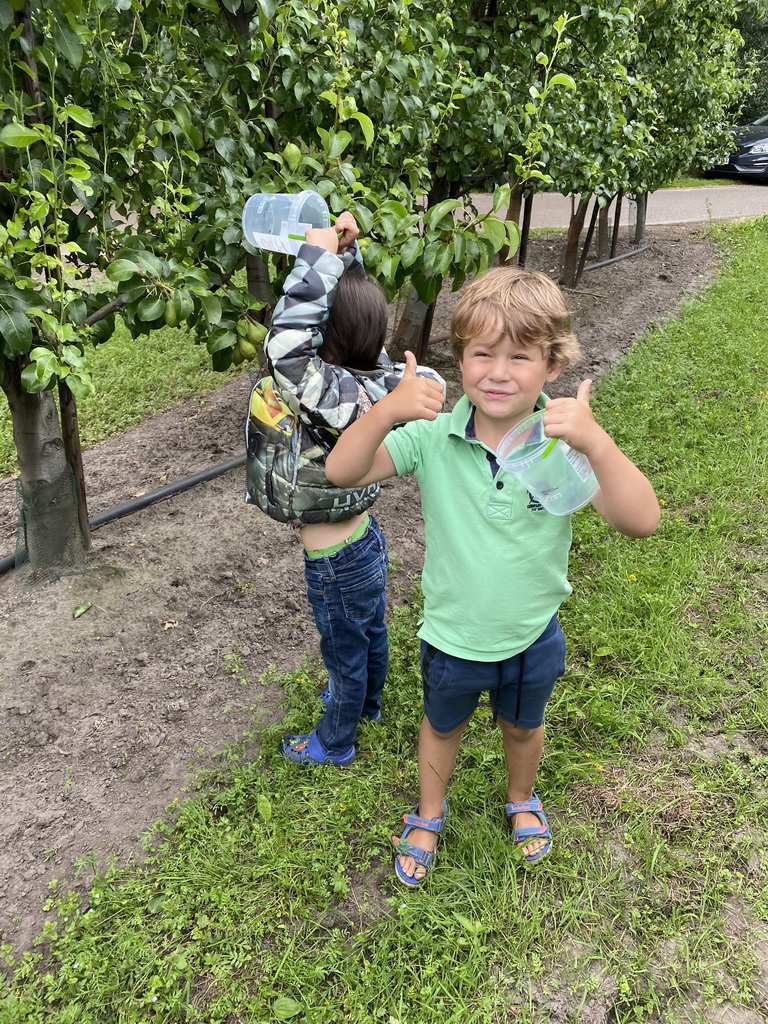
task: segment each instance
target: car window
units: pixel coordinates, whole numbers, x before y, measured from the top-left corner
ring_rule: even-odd
[[[768,123],[768,114],[754,120],[751,124],[756,126],[766,124]]]

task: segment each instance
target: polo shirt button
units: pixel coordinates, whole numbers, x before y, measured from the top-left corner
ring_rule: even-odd
[[[500,490],[503,489],[504,485],[502,481],[497,481],[496,484],[496,488]]]

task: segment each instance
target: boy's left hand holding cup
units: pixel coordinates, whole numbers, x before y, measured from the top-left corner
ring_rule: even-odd
[[[341,213],[332,227],[326,228],[308,228],[306,234],[306,240],[308,244],[316,245],[334,254],[343,255],[356,240],[360,233],[358,225],[350,212],[346,211]]]

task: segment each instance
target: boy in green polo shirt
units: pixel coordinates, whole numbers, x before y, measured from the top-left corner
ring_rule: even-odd
[[[538,407],[544,407],[545,435],[560,438],[588,457],[601,488],[591,502],[607,523],[628,537],[650,536],[659,524],[659,505],[649,481],[595,421],[589,403],[590,380],[582,381],[575,398],[548,400],[542,389],[580,354],[564,299],[556,284],[544,274],[512,267],[491,270],[467,286],[457,304],[452,323],[452,349],[461,369],[464,394],[450,413],[442,413],[443,395],[437,383],[415,375],[415,357],[407,352],[407,368],[400,385],[343,433],[327,460],[327,476],[334,484],[350,488],[413,472],[420,486],[426,545],[422,582],[425,604],[420,634],[424,711],[419,744],[420,801],[395,844],[397,878],[416,888],[426,875],[448,811],[445,794],[464,730],[485,689],[502,732],[508,776],[505,810],[515,844],[531,864],[540,861],[551,849],[551,833],[533,784],[542,754],[544,709],[557,679],[565,671],[565,645],[555,613],[570,591],[566,575],[571,536],[570,516],[551,516],[495,458],[497,446],[506,433]]]

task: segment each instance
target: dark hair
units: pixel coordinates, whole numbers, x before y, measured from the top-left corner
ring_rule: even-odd
[[[331,364],[362,370],[371,370],[376,367],[386,338],[387,320],[387,305],[383,294],[377,283],[362,273],[344,273],[339,282],[338,289],[330,310],[329,318],[324,331],[323,343],[318,353],[323,360]]]

